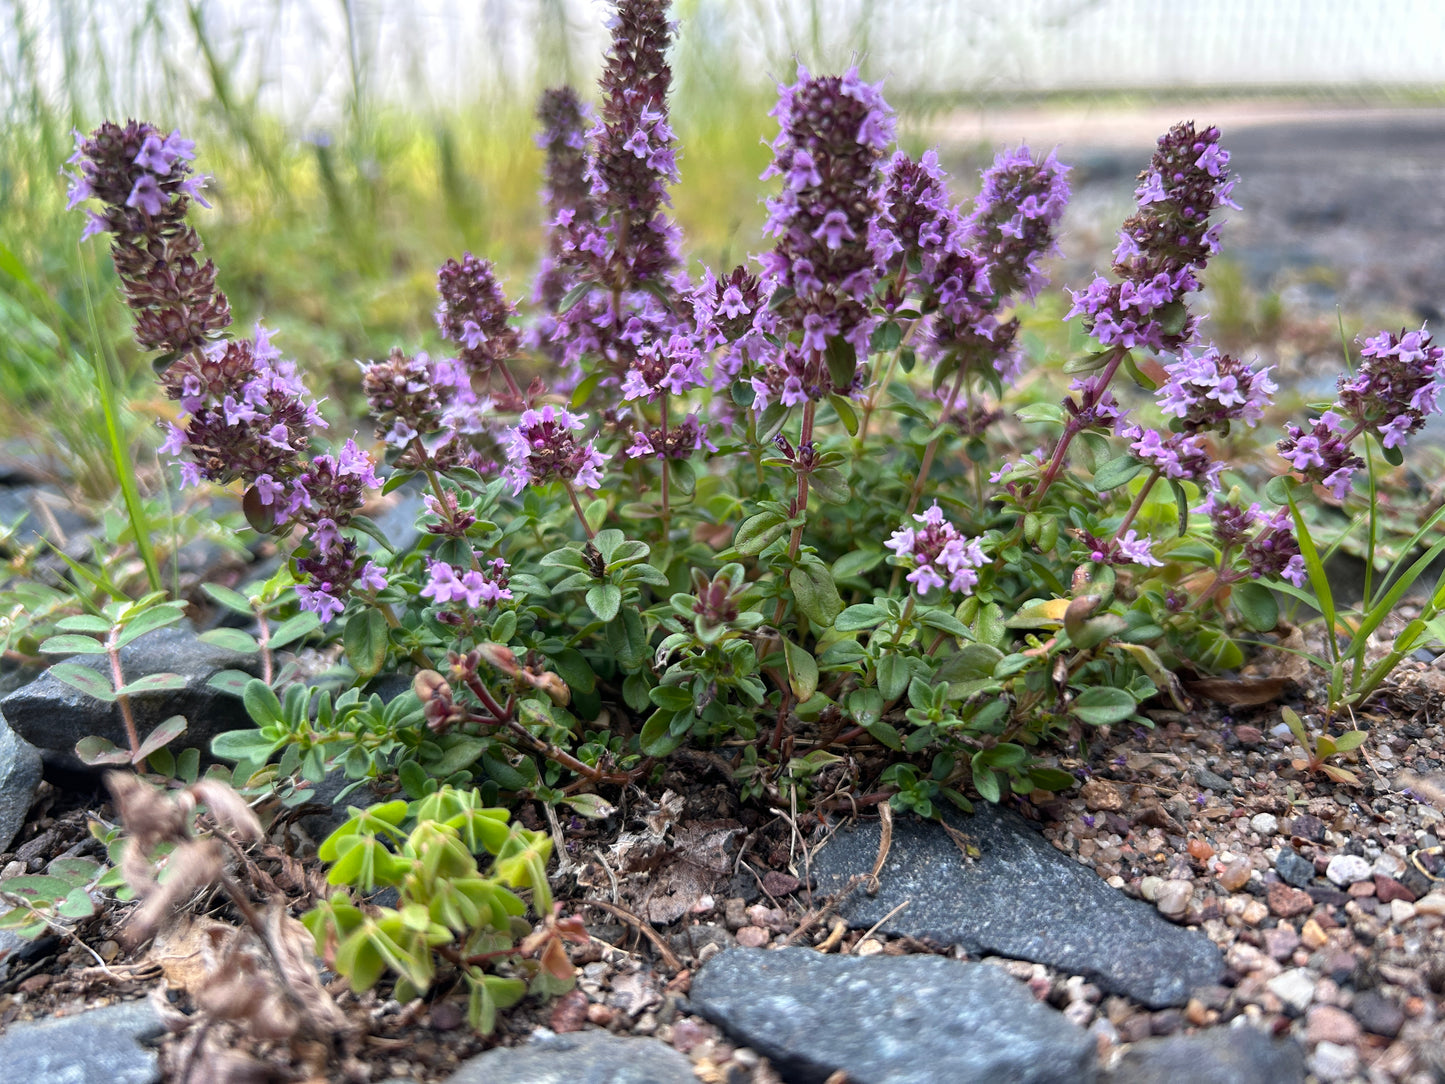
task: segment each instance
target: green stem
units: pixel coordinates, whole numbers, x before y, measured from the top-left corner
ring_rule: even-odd
[[[1155,468],[1135,498],[1115,532],[1115,538],[1121,537],[1128,528],[1138,513],[1152,488],[1161,475],[1159,469]]]
[[[1071,416],[1067,422],[1056,446],[1050,462],[1029,502],[1028,510],[1037,510],[1045,493],[1056,479],[1062,467],[1069,446],[1075,436],[1085,428],[1076,418]],[[1092,402],[1086,401],[1084,405],[1086,409],[1095,406],[1115,374],[1127,350],[1118,346],[1112,352],[1097,385],[1094,389]]]
[[[669,462],[667,455],[668,420],[668,394],[665,389],[661,394],[661,426],[660,430],[663,456],[661,463],[661,536],[664,543],[669,539],[670,513]]]
[[[810,399],[805,404],[800,430],[800,436],[797,454],[802,455],[804,447],[811,443],[812,437],[816,403]],[[796,494],[794,504],[794,516],[801,518],[805,515],[808,499],[808,476],[803,470],[797,469]],[[795,561],[800,551],[804,525],[800,524],[793,528],[790,538],[788,552],[790,564]],[[786,598],[779,597],[772,622],[775,626],[780,624],[786,610]]]

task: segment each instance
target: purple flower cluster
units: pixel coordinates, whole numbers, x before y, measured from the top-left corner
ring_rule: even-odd
[[[359,556],[355,542],[340,533],[365,500],[366,491],[380,486],[371,458],[349,439],[338,453],[307,459],[312,429],[326,426],[292,361],[282,359],[265,329],[258,326],[254,339],[216,342],[173,363],[162,376],[162,386],[186,414],[184,426],[172,425],[160,451],[182,457],[181,472],[185,484],[242,482],[246,487],[245,504],[250,521],[260,529],[303,526],[308,536],[295,564],[308,581],[297,586],[302,605],[328,620],[344,608],[344,596],[358,585],[376,590],[386,585],[381,568]]]
[[[595,219],[587,176],[588,161],[585,131],[589,113],[571,86],[545,89],[540,98],[537,116],[543,128],[536,140],[545,152],[543,195],[546,247],[534,280],[532,297],[540,313],[524,333],[524,345],[559,365],[565,361],[565,349],[552,339],[558,334],[557,311],[571,281],[568,258],[569,234],[574,222],[591,225]]]
[[[1140,536],[1135,529],[1131,529],[1106,542],[1088,534],[1085,540],[1090,549],[1089,559],[1096,564],[1137,564],[1149,567],[1161,567],[1163,563],[1152,552],[1153,541],[1148,535]]]
[[[1095,339],[1106,346],[1175,351],[1193,339],[1196,321],[1182,305],[1185,295],[1199,288],[1198,272],[1219,249],[1218,225],[1209,225],[1210,214],[1220,206],[1237,207],[1230,199],[1233,183],[1228,177],[1229,154],[1219,146],[1219,130],[1211,127],[1198,132],[1191,122],[1178,124],[1160,139],[1149,170],[1142,174],[1136,193],[1139,210],[1124,223],[1112,266],[1122,281],[1112,284],[1101,275],[1085,290],[1072,292],[1074,305],[1065,318],[1080,316]]]
[[[1306,569],[1294,533],[1289,511],[1283,507],[1272,514],[1265,514],[1256,502],[1246,508],[1224,499],[1215,490],[1195,511],[1209,516],[1216,539],[1226,551],[1241,545],[1248,573],[1254,580],[1266,576],[1279,576],[1299,588],[1306,581]]]
[[[68,174],[70,210],[93,197],[104,203],[102,212],[88,211],[82,239],[104,231],[113,234],[112,255],[128,306],[134,311],[136,341],[145,349],[180,354],[201,348],[231,324],[231,315],[226,296],[217,290],[214,263],[200,260],[201,241],[184,219],[192,199],[207,205],[200,192],[206,178],[192,173],[189,163],[194,158],[194,144],[174,131],[168,137],[150,125],[130,120],[124,127],[106,121],[86,139],[75,133],[76,150],[68,162],[76,168]]]
[[[411,357],[395,347],[387,359],[363,365],[363,388],[383,438],[395,451],[395,463],[407,469],[444,471],[462,465],[484,474],[493,463],[464,438],[490,432],[492,400],[478,397],[472,388],[470,370],[457,359],[432,360],[424,352]]]
[[[432,599],[437,605],[460,603],[468,610],[478,610],[484,606],[491,608],[499,602],[512,600],[513,594],[509,588],[508,567],[506,560],[497,557],[482,568],[462,571],[443,561],[433,560],[428,561],[428,582],[420,591],[420,596]]]
[[[1228,433],[1232,420],[1239,419],[1251,428],[1259,423],[1278,386],[1269,378],[1270,367],[1256,369],[1230,355],[1222,354],[1212,345],[1205,352],[1196,355],[1187,348],[1181,350],[1177,360],[1165,365],[1167,380],[1159,389],[1157,400],[1162,413],[1181,419],[1183,430],[1192,433],[1207,430]]]
[[[529,409],[523,412],[516,426],[508,429],[503,436],[503,445],[508,461],[502,472],[504,477],[513,487],[513,496],[529,485],[539,485],[558,478],[570,487],[574,483],[585,488],[599,488],[601,484],[601,467],[610,456],[598,452],[592,441],[578,442],[574,432],[583,429],[587,415],[575,415],[564,409],[548,404],[539,409]]]
[[[930,295],[941,263],[948,255],[962,255],[964,251],[961,217],[951,203],[946,177],[935,150],[926,151],[918,162],[898,150],[883,169],[878,213],[870,224],[870,241],[882,276],[895,276],[883,301],[890,312],[901,306],[907,295],[906,284],[910,277]]]
[[[780,86],[780,101],[772,112],[782,128],[773,145],[774,161],[762,177],[782,176],[783,192],[769,200],[767,232],[780,238],[775,248],[761,258],[770,290],[790,291],[776,312],[782,348],[753,382],[756,409],[762,410],[775,400],[789,406],[855,390],[854,386],[835,387],[823,356],[832,340],[843,339],[865,357],[874,321],[868,310],[878,273],[877,258],[869,243],[871,224],[877,213],[878,162],[892,138],[893,119],[878,86],[862,82],[855,68],[840,77],[810,77],[802,67],[794,86]]]
[[[884,546],[893,551],[899,564],[912,565],[913,570],[905,577],[922,596],[937,588],[944,587],[953,592],[969,593],[978,582],[978,570],[987,564],[988,560],[977,539],[965,539],[953,524],[946,519],[936,500],[929,509],[912,517],[920,526],[916,528],[905,526],[894,532]]]
[[[636,429],[624,454],[629,458],[687,459],[694,453],[705,449],[715,453],[718,449],[708,438],[706,428],[694,411],[664,430],[661,426]]]
[[[437,286],[440,301],[436,314],[437,324],[444,338],[460,346],[459,358],[471,373],[489,378],[494,371],[501,370],[506,376],[506,362],[517,355],[520,345],[520,335],[509,323],[516,312],[502,292],[491,263],[467,252],[461,261],[450,259],[439,270]]]
[[[1286,426],[1287,436],[1276,444],[1280,455],[1307,480],[1325,485],[1339,501],[1348,495],[1354,473],[1366,465],[1352,450],[1353,441],[1362,433],[1371,432],[1386,449],[1402,448],[1407,438],[1423,426],[1427,416],[1438,412],[1439,382],[1445,350],[1433,345],[1431,336],[1422,328],[1419,332],[1382,333],[1366,341],[1361,352],[1364,359],[1357,374],[1340,378],[1336,405],[1313,420],[1308,430],[1292,424]]]
[[[674,333],[664,345],[656,341],[644,345],[639,351],[621,385],[622,399],[626,401],[642,399],[653,401],[661,394],[681,395],[693,389],[705,386],[707,382],[702,354],[691,337],[680,333]]]
[[[1049,280],[1039,267],[1039,260],[1057,253],[1053,232],[1069,201],[1068,167],[1061,165],[1053,152],[1041,160],[1035,159],[1025,144],[1015,150],[1002,152],[982,175],[982,186],[971,215],[963,223],[964,244],[984,258],[991,288],[1000,299],[1019,293],[1032,300]]]
[[[1120,436],[1131,441],[1130,448],[1136,457],[1159,472],[1164,478],[1192,481],[1207,489],[1214,489],[1218,484],[1218,479],[1224,468],[1224,462],[1212,457],[1201,436],[1184,433],[1161,434],[1158,430],[1133,425],[1120,429]]]

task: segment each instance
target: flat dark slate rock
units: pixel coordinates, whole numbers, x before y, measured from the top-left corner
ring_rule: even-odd
[[[7,851],[24,822],[42,776],[42,762],[38,750],[18,737],[10,728],[2,715],[0,715],[0,852]]]
[[[181,624],[143,634],[121,649],[121,660],[127,682],[152,673],[179,673],[188,680],[184,689],[133,695],[131,700],[141,738],[170,715],[185,715],[189,727],[170,747],[174,750],[196,747],[208,758],[211,740],[221,732],[254,726],[239,698],[209,687],[208,681],[220,670],[235,669],[258,673],[259,658],[200,641],[189,625]],[[69,770],[86,770],[73,751],[79,739],[96,734],[125,749],[127,739],[118,706],[99,701],[47,672],[0,700],[0,710],[16,734],[47,754],[47,760]],[[107,673],[109,664],[105,655],[76,655],[66,661]]]
[[[1144,1040],[1127,1049],[1115,1067],[1105,1078],[1108,1084],[1157,1084],[1164,1081],[1187,1081],[1191,1084],[1302,1084],[1306,1076],[1305,1054],[1299,1044],[1291,1039],[1275,1041],[1252,1026],[1214,1028],[1194,1035]]]
[[[619,1037],[602,1030],[586,1030],[563,1034],[539,1033],[523,1046],[493,1049],[465,1061],[447,1084],[698,1084],[687,1057],[657,1040]]]
[[[70,1015],[11,1025],[0,1037],[0,1062],[5,1080],[28,1084],[152,1084],[161,1080],[156,1052],[139,1044],[159,1037],[165,1030],[153,1008],[145,1000],[115,1004]]]
[[[1011,811],[980,803],[971,817],[945,810],[946,822],[976,840],[982,856],[970,863],[939,824],[903,816],[894,823],[892,843],[876,897],[857,887],[837,910],[853,928],[870,928],[907,900],[909,904],[880,927],[885,934],[911,936],[962,947],[971,955],[995,955],[1043,963],[1094,982],[1107,992],[1125,995],[1151,1008],[1185,1005],[1193,988],[1218,982],[1225,970],[1222,955],[1204,934],[1171,924],[1150,905],[1111,888],[1091,870],[1054,848],[1030,823]],[[874,820],[838,834],[819,853],[812,866],[819,896],[837,893],[854,874],[869,874],[877,856],[881,826]]]
[[[742,1043],[767,1057],[790,1084],[820,1084],[840,1068],[854,1084],[1088,1084],[1096,1078],[1095,1038],[1034,997],[1026,987],[993,965],[926,956],[836,956],[796,947],[777,950],[732,949],[715,955],[693,977],[690,1006]]]

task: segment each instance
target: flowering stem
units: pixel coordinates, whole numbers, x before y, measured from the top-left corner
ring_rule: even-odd
[[[1195,603],[1196,608],[1201,609],[1225,587],[1236,581],[1240,577],[1231,575],[1228,566],[1233,546],[1225,545],[1221,552],[1219,569],[1215,579],[1210,585],[1199,597]]]
[[[910,498],[903,517],[905,522],[908,516],[914,513],[920,501],[922,493],[942,439],[941,433],[933,439],[927,446],[910,494]],[[961,361],[958,370],[940,415],[940,423],[946,421],[952,413],[966,376],[966,367]]]
[[[578,519],[584,530],[588,541],[595,541],[595,533],[587,522],[586,518],[577,496],[575,489],[570,481],[564,481],[564,485]]]
[[[661,516],[662,540],[666,541],[669,533],[670,515],[670,505],[669,474],[667,454],[668,420],[668,392],[663,390],[660,397],[661,425],[660,429],[663,454],[661,462]]]
[[[1121,537],[1128,528],[1141,508],[1150,491],[1161,475],[1160,470],[1156,467],[1148,478],[1130,506],[1115,533],[1116,538]]]
[[[810,398],[804,406],[797,456],[802,457],[804,448],[811,444],[816,403]],[[797,473],[797,486],[793,512],[794,516],[801,517],[805,514],[808,500],[808,476],[795,462]],[[804,525],[800,524],[793,528],[789,543],[788,552],[790,562],[795,561],[800,551]],[[775,626],[780,623],[786,610],[786,598],[779,597],[772,622]]]
[[[857,438],[860,449],[867,436],[872,415],[893,377],[902,353],[909,345],[916,332],[923,322],[921,317],[911,322],[899,345],[894,351],[882,380],[874,389],[864,407],[864,413]],[[900,277],[900,288],[903,277],[902,271]]]
[[[262,664],[262,679],[267,685],[271,684],[273,673],[273,654],[269,646],[270,634],[269,624],[263,606],[258,602],[253,603],[253,611],[257,620],[258,630],[257,640]]]
[[[916,596],[910,592],[903,612],[900,618],[889,646],[890,653],[896,652],[904,631],[909,625],[915,609]],[[901,572],[901,565],[899,571]]]
[[[1030,499],[1029,510],[1037,510],[1045,494],[1060,472],[1069,446],[1075,436],[1085,428],[1076,415],[1071,415],[1066,423],[1047,468],[1041,477],[1037,488]],[[1112,352],[1099,380],[1086,395],[1083,406],[1086,410],[1095,406],[1115,374],[1126,352],[1126,348],[1116,347]]]

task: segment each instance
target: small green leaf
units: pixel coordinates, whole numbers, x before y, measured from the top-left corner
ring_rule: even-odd
[[[831,625],[843,607],[830,571],[826,565],[816,560],[801,563],[790,571],[789,581],[798,609],[814,624],[825,628]]]
[[[1230,593],[1230,601],[1247,626],[1254,631],[1265,632],[1274,629],[1278,623],[1279,611],[1278,603],[1273,593],[1262,583],[1252,580],[1235,584]]]
[[[1137,704],[1133,696],[1126,690],[1109,686],[1093,686],[1080,693],[1070,705],[1069,712],[1087,724],[1099,726],[1115,724],[1129,718],[1137,709]]]
[[[896,728],[886,721],[878,720],[864,725],[864,729],[876,740],[888,748],[896,752],[902,752],[904,747],[902,740]]]
[[[587,590],[585,597],[588,607],[601,621],[610,622],[616,617],[620,609],[622,600],[622,591],[617,585],[608,583],[594,586]]]
[[[644,725],[639,738],[641,750],[645,756],[659,758],[666,757],[679,747],[686,734],[673,734],[670,728],[676,713],[666,709],[660,709],[653,714]]]
[[[877,674],[878,688],[885,701],[893,701],[902,696],[906,690],[912,675],[912,671],[905,656],[891,653],[884,656],[879,660]]]
[[[183,675],[171,673],[148,674],[129,683],[115,692],[128,696],[180,690],[186,688],[187,680]]]
[[[244,705],[252,719],[258,726],[277,725],[284,725],[285,719],[281,704],[274,691],[266,682],[256,678],[249,678],[242,695]]]
[[[271,632],[268,642],[270,648],[277,649],[287,646],[319,628],[321,623],[318,615],[310,611],[302,611],[283,622]]]
[[[379,610],[367,609],[354,614],[347,622],[343,634],[343,643],[348,662],[362,679],[368,679],[378,673],[384,664],[389,646],[389,632],[386,620]]]
[[[784,637],[783,643],[791,690],[799,703],[808,700],[816,690],[818,682],[818,670],[816,660],[803,648]]]
[[[734,540],[734,547],[740,554],[754,556],[760,553],[787,530],[786,518],[772,511],[764,511],[756,514],[743,521],[739,527]]]
[[[1096,492],[1103,493],[1123,485],[1131,480],[1144,469],[1144,465],[1132,456],[1127,454],[1119,456],[1104,463],[1095,471],[1093,483]]]
[[[110,680],[100,672],[75,663],[59,663],[50,667],[49,672],[63,682],[96,699],[106,702],[112,702],[117,698]]]
[[[57,622],[55,626],[59,630],[67,632],[90,633],[104,637],[108,635],[112,627],[112,623],[101,617],[92,614],[71,615]]]
[[[1356,749],[1367,740],[1369,735],[1367,731],[1357,730],[1351,730],[1334,739],[1336,750],[1340,752],[1346,752]]]
[[[675,712],[688,711],[692,710],[694,706],[694,698],[690,689],[675,685],[661,685],[650,689],[649,696],[651,702],[661,709]]]
[[[201,641],[243,654],[254,654],[259,652],[259,645],[255,638],[240,629],[223,627],[209,630],[198,637]]]
[[[241,670],[228,669],[216,672],[207,682],[207,686],[237,697],[242,697],[246,686],[255,679],[253,675]]]
[[[75,748],[75,754],[86,766],[95,766],[107,764],[131,764],[131,756],[129,751],[119,749],[107,739],[93,735],[80,739]]]
[[[157,629],[171,625],[183,620],[184,616],[180,603],[168,603],[147,610],[127,622],[117,638],[117,646],[124,646],[141,636]]]
[[[50,637],[40,645],[39,650],[47,654],[81,654],[102,655],[107,652],[104,644],[88,636],[76,634],[64,634]]]
[[[855,604],[841,611],[833,623],[833,627],[836,631],[843,632],[859,631],[875,627],[886,619],[887,613],[882,608],[872,604]]]

